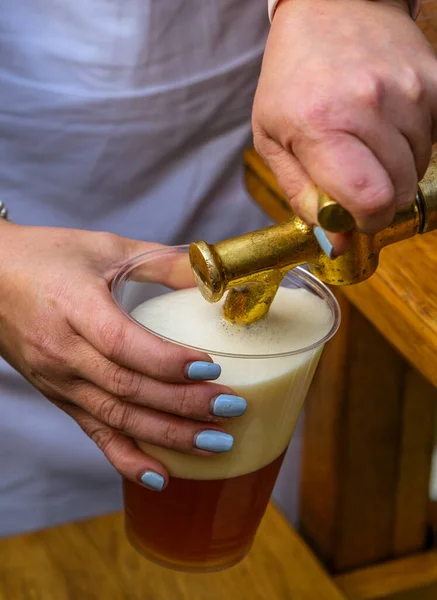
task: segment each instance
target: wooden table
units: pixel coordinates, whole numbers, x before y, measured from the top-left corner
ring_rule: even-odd
[[[131,548],[124,535],[122,514],[110,515],[88,521],[66,525],[31,534],[0,540],[0,600],[345,600],[345,598],[298,536],[274,507],[269,506],[252,551],[244,561],[234,568],[214,574],[196,575],[173,572],[154,565],[141,557]]]

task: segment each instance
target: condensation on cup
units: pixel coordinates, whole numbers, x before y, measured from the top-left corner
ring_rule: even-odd
[[[296,268],[285,277],[267,318],[248,326],[236,326],[222,320],[220,303],[209,305],[195,288],[188,257],[188,246],[179,246],[151,252],[130,261],[117,273],[112,286],[113,297],[120,308],[141,327],[164,339],[206,352],[223,368],[218,382],[229,386],[249,403],[245,415],[225,421],[223,428],[235,438],[231,452],[208,457],[189,455],[139,442],[139,447],[165,465],[171,477],[166,489],[158,494],[126,479],[124,485],[125,526],[130,543],[144,556],[166,567],[184,571],[207,572],[227,568],[239,562],[249,551],[266,508],[301,409],[324,345],[338,330],[340,316],[338,304],[329,289],[303,268]]]

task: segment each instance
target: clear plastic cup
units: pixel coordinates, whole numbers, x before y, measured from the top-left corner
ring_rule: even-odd
[[[336,299],[325,285],[303,268],[296,268],[285,276],[281,285],[290,288],[303,288],[322,299],[331,316],[329,330],[308,346],[274,354],[235,354],[216,351],[213,347],[201,347],[182,344],[208,353],[223,368],[218,382],[228,385],[247,401],[248,409],[244,416],[228,420],[222,425],[235,439],[231,452],[214,456],[193,456],[139,442],[139,447],[162,462],[170,473],[170,483],[163,492],[154,492],[130,481],[124,480],[124,498],[126,533],[131,543],[144,556],[166,567],[186,571],[207,572],[227,568],[239,562],[249,551],[269,500],[287,448],[324,345],[337,331],[340,321],[340,311]],[[113,298],[123,312],[139,326],[165,340],[176,343],[180,342],[141,324],[132,317],[131,312],[143,302],[174,290],[194,286],[188,255],[188,245],[151,251],[130,261],[119,270],[112,283]]]

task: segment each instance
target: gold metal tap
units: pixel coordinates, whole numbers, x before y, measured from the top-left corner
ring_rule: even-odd
[[[203,296],[210,302],[217,302],[228,291],[223,310],[226,319],[237,324],[247,324],[261,319],[268,311],[284,275],[298,265],[307,264],[311,272],[324,282],[331,285],[352,285],[368,279],[376,270],[381,249],[396,242],[437,229],[437,152],[435,152],[424,178],[420,183],[414,203],[408,208],[397,213],[391,225],[376,235],[362,234],[355,230],[352,217],[325,194],[320,193],[318,217],[319,222],[327,231],[344,232],[351,230],[349,249],[344,255],[331,259],[321,250],[313,232],[313,228],[296,216],[285,222],[211,245],[203,241],[192,243],[190,247],[190,260],[197,284]]]

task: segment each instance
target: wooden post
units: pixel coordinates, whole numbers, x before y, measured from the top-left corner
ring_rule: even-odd
[[[303,455],[301,517],[301,530],[310,544],[333,572],[340,572],[420,550],[424,547],[426,534],[428,486],[432,452],[437,392],[434,387],[408,365],[386,340],[342,294],[337,292],[343,312],[343,323],[339,333],[326,349],[307,401]]]

